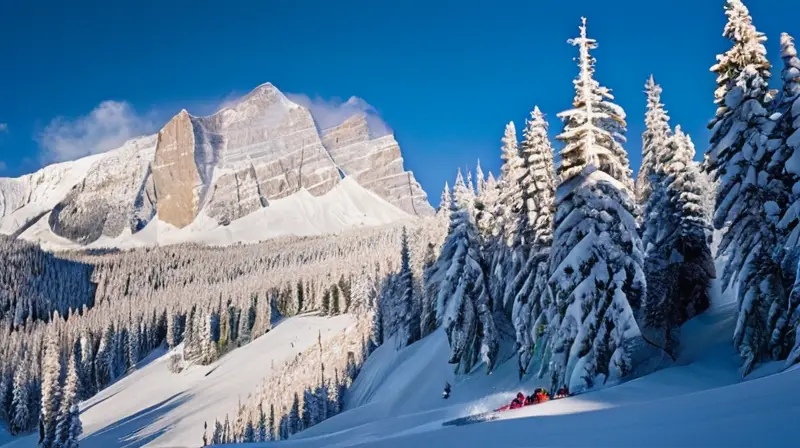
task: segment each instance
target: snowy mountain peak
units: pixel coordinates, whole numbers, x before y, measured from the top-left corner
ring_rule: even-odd
[[[25,232],[35,225],[41,235],[43,225],[58,238],[80,244],[89,244],[101,239],[113,239],[125,234],[136,234],[156,219],[178,229],[189,227],[198,219],[210,220],[223,227],[271,205],[274,201],[305,190],[311,197],[325,195],[341,182],[340,171],[397,208],[413,215],[431,215],[432,211],[425,193],[410,172],[405,171],[399,145],[392,135],[372,137],[364,114],[351,116],[339,125],[320,132],[310,111],[292,102],[270,82],[257,87],[234,104],[208,117],[199,117],[182,108],[157,134],[129,140],[120,148],[98,155],[45,168],[34,174],[14,179],[0,179],[0,232],[15,235],[31,235]]]

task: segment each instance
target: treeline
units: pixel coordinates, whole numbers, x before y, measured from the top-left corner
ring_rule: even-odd
[[[65,316],[71,309],[76,310],[85,305],[92,307],[95,287],[90,280],[92,266],[84,263],[68,260],[42,250],[36,245],[4,235],[0,235],[0,256],[3,261],[3,267],[0,271],[0,321],[10,321],[15,329],[22,326],[28,321],[48,320],[55,311]]]

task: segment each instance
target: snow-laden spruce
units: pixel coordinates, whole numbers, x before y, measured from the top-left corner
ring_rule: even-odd
[[[663,191],[654,191],[653,184],[662,181],[663,173],[654,172],[658,155],[665,152],[672,132],[669,123],[669,117],[661,100],[662,87],[656,83],[652,74],[645,85],[647,97],[647,106],[645,116],[645,124],[646,128],[642,135],[642,162],[636,182],[636,192],[637,202],[642,209],[641,219],[642,229],[642,245],[646,253],[650,240],[657,237],[661,210],[659,210],[660,205],[666,203],[663,197]],[[651,198],[653,194],[662,196]]]
[[[469,372],[481,361],[485,362],[488,373],[492,371],[497,361],[499,342],[492,311],[492,303],[486,284],[481,254],[481,244],[473,218],[468,209],[457,201],[457,196],[454,192],[451,208],[451,221],[449,233],[431,273],[427,276],[425,288],[428,294],[436,298],[436,312],[437,322],[445,329],[452,352],[449,362],[456,365],[456,371],[463,373]]]
[[[43,371],[41,397],[42,402],[41,409],[40,424],[42,428],[42,446],[49,448],[55,446],[57,417],[61,401],[61,388],[59,380],[61,374],[60,353],[57,339],[58,337],[54,329],[51,329],[46,342],[43,364]],[[55,313],[54,320],[59,318],[56,312]]]
[[[528,247],[526,263],[517,275],[509,281],[506,290],[506,297],[513,297],[512,321],[514,325],[519,358],[520,376],[525,374],[532,358],[534,349],[542,332],[544,317],[541,310],[550,305],[549,291],[546,286],[549,275],[549,260],[552,231],[555,184],[555,173],[553,159],[553,149],[547,133],[548,125],[541,111],[536,106],[527,122],[521,147],[525,165],[525,172],[520,182],[524,199],[525,227],[520,230]]]
[[[782,58],[785,64],[782,73],[783,87],[778,105],[778,111],[781,115],[776,130],[780,143],[779,150],[774,153],[772,162],[776,173],[781,176],[784,183],[793,189],[788,193],[790,204],[787,208],[778,227],[789,236],[785,242],[786,255],[783,265],[787,276],[794,271],[794,282],[787,302],[784,307],[774,306],[776,312],[775,325],[771,339],[771,345],[776,349],[791,345],[791,349],[786,360],[787,366],[800,361],[800,225],[800,150],[800,59],[792,36],[785,33],[781,36]],[[793,331],[795,336],[791,337]]]
[[[718,106],[716,117],[711,123],[711,145],[708,151],[706,167],[718,183],[714,223],[714,228],[724,231],[716,255],[724,264],[721,280],[723,288],[736,288],[739,310],[733,343],[744,361],[744,374],[749,373],[758,361],[781,354],[770,351],[771,336],[775,322],[771,320],[773,304],[783,304],[786,300],[780,262],[774,258],[774,250],[779,243],[776,230],[786,186],[772,177],[767,165],[776,147],[769,142],[777,123],[771,119],[772,93],[769,89],[770,66],[763,43],[767,38],[755,29],[749,12],[740,0],[728,0],[726,7],[727,22],[723,34],[734,44],[727,52],[717,57],[717,63],[710,69],[718,75],[715,101]]]
[[[454,184],[452,195],[453,200],[459,208],[463,208],[469,212],[469,213],[474,215],[474,210],[475,194],[473,189],[471,186],[471,181],[468,183],[465,182],[460,167],[457,171],[456,180]]]
[[[634,215],[635,207],[629,168],[622,144],[624,140],[625,116],[623,109],[612,103],[613,96],[593,78],[595,61],[589,52],[598,46],[595,40],[587,37],[584,18],[579,37],[568,41],[579,48],[579,76],[574,80],[575,93],[573,108],[558,115],[565,123],[564,130],[557,138],[566,144],[560,152],[554,238],[551,259],[552,273],[548,283],[554,295],[552,304],[546,312],[549,335],[546,348],[553,390],[566,385],[573,391],[585,390],[599,384],[616,382],[631,371],[631,344],[641,334],[633,314],[642,302],[645,292],[641,244]]]
[[[525,162],[522,157],[516,134],[516,129],[513,122],[508,122],[502,139],[501,154],[502,164],[500,177],[497,187],[497,198],[494,213],[495,221],[492,233],[496,237],[488,251],[491,255],[489,281],[490,293],[495,299],[495,309],[509,312],[515,294],[505,294],[509,286],[525,262],[522,249],[523,241],[522,231],[525,226],[525,203],[521,180],[526,175]]]
[[[479,173],[478,182],[479,187],[476,199],[476,221],[481,237],[484,242],[485,246],[491,246],[495,241],[497,222],[495,213],[499,196],[499,190],[496,181],[491,171],[485,180],[481,183],[482,175],[482,170],[479,162],[476,172]]]
[[[716,275],[713,259],[710,248],[711,234],[711,223],[704,205],[706,183],[705,176],[694,161],[695,151],[692,141],[678,126],[668,140],[665,147],[660,147],[650,154],[654,157],[651,176],[651,192],[648,202],[649,218],[645,225],[652,226],[643,233],[651,235],[645,262],[647,293],[644,308],[644,331],[648,333],[650,342],[662,348],[674,358],[676,354],[679,327],[692,318],[708,309],[710,305],[710,291],[711,281]]]

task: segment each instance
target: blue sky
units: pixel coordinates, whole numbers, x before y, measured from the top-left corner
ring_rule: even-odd
[[[612,90],[628,114],[630,159],[635,168],[639,166],[645,100],[642,86],[651,72],[664,89],[663,97],[675,124],[681,124],[694,138],[699,151],[706,149],[706,124],[713,114],[714,75],[708,71],[716,54],[725,50],[723,0],[601,1],[592,0],[552,1],[294,1],[46,1],[6,0],[0,8],[0,175],[14,176],[37,169],[43,164],[111,145],[122,138],[156,130],[183,107],[197,115],[206,114],[268,80],[284,91],[335,102],[357,95],[376,108],[396,134],[407,162],[435,204],[444,181],[454,178],[456,166],[473,166],[478,158],[486,170],[498,171],[500,141],[505,123],[513,119],[520,131],[528,113],[537,103],[548,116],[553,135],[562,127],[555,115],[570,106],[577,68],[572,59],[577,53],[565,40],[576,35],[581,14],[589,19],[589,34],[599,40],[597,79]],[[781,31],[800,35],[796,14],[787,13],[796,0],[749,0],[756,26],[768,35],[768,55],[779,73],[778,42]]]

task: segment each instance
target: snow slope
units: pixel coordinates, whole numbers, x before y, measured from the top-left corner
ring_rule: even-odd
[[[193,366],[178,374],[169,373],[166,365],[168,357],[163,350],[155,353],[142,362],[140,368],[80,405],[84,434],[80,444],[81,448],[101,448],[150,446],[159,447],[198,446],[202,444],[203,423],[207,420],[211,426],[215,418],[224,418],[226,412],[234,416],[240,398],[245,403],[248,394],[254,391],[273,370],[278,368],[315,343],[320,333],[326,339],[339,334],[354,322],[350,316],[344,315],[330,318],[307,315],[283,320],[269,332],[251,343],[228,354],[209,366]],[[30,436],[4,446],[11,448],[35,447],[37,438]]]
[[[312,196],[305,188],[285,198],[271,201],[269,205],[224,226],[201,214],[193,223],[181,230],[154,218],[145,228],[133,235],[128,228],[117,238],[102,237],[88,246],[80,246],[67,239],[54,234],[48,224],[49,214],[45,215],[19,236],[24,239],[39,243],[47,249],[94,248],[114,247],[125,248],[193,242],[215,245],[226,245],[240,242],[251,243],[281,236],[306,236],[335,233],[354,228],[387,224],[413,218],[376,194],[362,187],[352,178],[346,177],[329,192],[320,196]]]
[[[388,447],[433,446],[485,447],[494,446],[794,446],[793,421],[800,410],[800,368],[780,373],[781,363],[765,364],[742,382],[739,374],[740,361],[729,340],[735,320],[735,304],[725,304],[687,324],[682,338],[695,344],[675,366],[614,387],[505,414],[498,421],[455,427],[441,425],[452,419],[493,409],[510,401],[519,389],[528,393],[545,382],[535,379],[517,380],[515,359],[504,363],[489,377],[481,371],[457,379],[447,363],[449,352],[445,335],[440,330],[422,341],[398,352],[392,343],[385,344],[371,356],[348,394],[346,411],[299,434],[285,444],[291,446],[315,447],[344,446],[384,446]],[[450,400],[442,400],[441,393],[445,380],[454,385]]]

